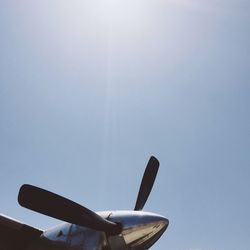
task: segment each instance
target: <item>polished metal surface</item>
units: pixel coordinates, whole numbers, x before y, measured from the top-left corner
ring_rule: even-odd
[[[115,211],[110,213],[109,220],[123,224],[123,229],[121,234],[125,242],[127,247],[135,249],[144,246],[150,246],[154,244],[157,239],[161,236],[168,226],[169,222],[166,218],[158,214],[141,211]]]
[[[157,241],[166,229],[169,223],[166,218],[158,214],[141,211],[106,211],[104,212],[97,212],[100,216],[113,222],[120,223],[123,225],[122,232],[118,235],[115,236],[106,234],[102,232],[79,226],[72,224],[65,223],[44,232],[39,242],[31,248],[34,250],[104,250],[112,250],[143,249],[148,249]]]

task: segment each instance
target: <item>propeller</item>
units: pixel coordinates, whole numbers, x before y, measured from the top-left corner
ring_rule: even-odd
[[[96,213],[83,206],[68,199],[59,195],[38,187],[29,184],[25,184],[20,187],[18,197],[18,201],[21,206],[42,214],[67,222],[81,226],[90,228],[95,230],[102,231],[110,235],[119,235],[122,231],[122,225],[119,223],[115,223],[103,218]],[[143,176],[136,203],[134,210],[142,210],[147,200],[153,186],[157,173],[159,166],[159,161],[152,155],[148,163]]]
[[[120,234],[122,230],[122,226],[118,223],[114,223],[103,218],[94,212],[68,199],[51,192],[32,185],[24,184],[20,189],[18,197],[18,201],[21,206],[45,215],[64,221],[81,226],[88,227],[92,229],[105,232],[111,235],[115,235]]]
[[[139,211],[137,210],[142,210],[148,198],[153,186],[159,167],[159,161],[153,156],[151,156],[146,167],[141,183],[134,210]]]

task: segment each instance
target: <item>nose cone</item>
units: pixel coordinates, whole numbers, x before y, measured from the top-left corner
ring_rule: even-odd
[[[152,213],[141,211],[119,211],[111,213],[110,220],[122,223],[123,227],[122,235],[127,246],[134,249],[144,248],[147,249],[153,245],[161,236],[164,232],[168,226],[169,222],[165,217]]]

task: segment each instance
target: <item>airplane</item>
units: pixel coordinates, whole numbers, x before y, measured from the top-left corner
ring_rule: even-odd
[[[168,219],[163,216],[154,213],[142,211],[153,186],[159,167],[159,161],[153,156],[151,156],[146,167],[141,183],[134,210],[118,211],[111,211],[95,212],[62,196],[32,185],[26,184],[22,185],[19,191],[18,197],[18,201],[21,206],[34,211],[63,221],[63,223],[50,229],[44,230],[38,229],[13,219],[4,215],[0,215],[0,249],[3,250],[119,250],[140,250],[149,249],[161,236],[167,228],[169,224]]]

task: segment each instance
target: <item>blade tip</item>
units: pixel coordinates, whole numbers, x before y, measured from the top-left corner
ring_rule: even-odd
[[[159,160],[153,155],[151,155],[150,160],[150,161],[155,162],[153,163],[159,166],[160,164]]]
[[[27,199],[26,200],[27,196],[27,189],[28,189],[30,185],[28,184],[24,184],[20,187],[18,195],[18,200],[17,198],[19,205],[20,205],[24,207]]]

